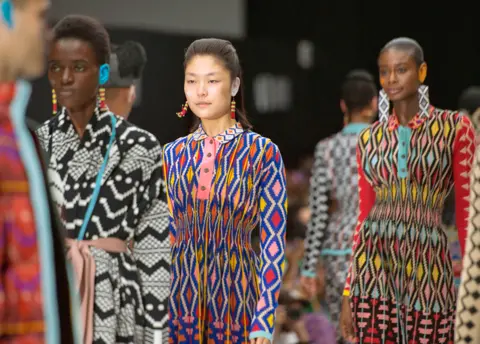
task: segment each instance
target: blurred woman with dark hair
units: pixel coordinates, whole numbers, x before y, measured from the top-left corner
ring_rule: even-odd
[[[122,44],[113,47],[110,58],[110,77],[108,81],[105,85],[105,93],[107,105],[112,112],[128,120],[128,118],[137,99],[138,95],[138,90],[147,60],[146,51],[141,43],[134,41],[127,41]]]
[[[356,161],[356,146],[360,131],[369,126],[376,116],[377,104],[377,89],[372,75],[365,70],[353,70],[346,77],[343,83],[340,106],[347,119],[347,123],[343,130],[319,142],[315,151],[315,158],[310,185],[310,206],[311,214],[305,241],[305,254],[301,280],[304,287],[311,296],[316,295],[316,267],[320,257],[325,261],[326,292],[327,303],[330,316],[334,325],[338,327],[342,301],[342,292],[347,274],[351,253],[353,234],[358,215],[358,181]],[[340,330],[337,337],[340,341]]]
[[[470,188],[470,197],[469,220],[468,232],[465,245],[466,245],[465,252],[462,263],[461,276],[461,281],[458,293],[457,308],[455,327],[455,344],[480,343],[480,321],[479,317],[480,307],[480,198],[480,151],[477,149],[471,178],[472,184]],[[480,127],[480,87],[476,86],[472,86],[465,90],[460,97],[459,106],[460,110],[466,112],[470,117],[477,134],[476,144],[478,148]]]

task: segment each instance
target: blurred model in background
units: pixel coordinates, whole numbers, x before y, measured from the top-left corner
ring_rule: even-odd
[[[66,260],[64,256],[64,231],[50,197],[39,144],[32,129],[26,123],[26,108],[30,98],[31,84],[24,79],[39,78],[45,71],[46,24],[45,13],[51,3],[47,0],[2,0],[0,4],[0,343],[30,343],[73,344],[76,309],[72,305],[68,277]]]
[[[455,344],[459,344],[480,343],[480,320],[479,316],[480,308],[480,201],[480,152],[477,148],[472,174],[472,183],[470,193],[470,204],[468,233],[465,245],[465,254],[463,258],[461,274],[461,281],[458,293],[457,310],[455,326]],[[480,119],[480,87],[476,86],[472,86],[465,90],[460,97],[459,105],[459,109],[467,114],[471,119],[477,134],[477,138],[476,143],[478,148],[479,139]]]
[[[319,142],[316,147],[315,158],[310,185],[310,205],[311,213],[305,243],[305,254],[302,271],[302,284],[306,289],[310,296],[316,295],[316,269],[319,258],[321,255],[325,266],[326,299],[329,313],[334,326],[338,327],[342,301],[342,292],[345,282],[352,251],[353,234],[358,216],[358,180],[356,158],[356,149],[359,133],[371,124],[376,117],[377,105],[377,88],[372,75],[362,70],[354,70],[349,73],[343,83],[340,106],[345,116],[347,124],[340,132]],[[329,210],[330,202],[335,204],[330,215]],[[340,341],[340,331],[337,339]]]
[[[110,76],[109,81],[105,84],[106,94],[106,103],[110,110],[117,115],[127,120],[131,112],[133,106],[137,98],[137,93],[140,86],[143,71],[147,62],[147,57],[145,49],[139,42],[132,41],[128,41],[120,45],[113,46],[110,58]]]

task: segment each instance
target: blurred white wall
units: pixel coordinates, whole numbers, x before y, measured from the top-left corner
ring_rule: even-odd
[[[246,36],[246,0],[82,0],[52,0],[51,15],[53,19],[59,19],[68,14],[82,14],[95,17],[108,26],[146,29],[165,32],[192,35],[214,35],[219,37],[242,38]]]

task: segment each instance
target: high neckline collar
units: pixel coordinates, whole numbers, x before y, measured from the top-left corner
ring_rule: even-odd
[[[226,143],[232,140],[245,131],[242,126],[238,121],[233,126],[227,129],[223,132],[213,137],[216,140],[220,143]],[[197,130],[193,134],[193,139],[196,141],[200,141],[209,137],[203,128],[201,124],[200,124]]]
[[[432,114],[434,110],[434,108],[431,104],[428,109],[428,114],[427,116],[423,115],[423,116],[419,113],[418,113],[408,122],[407,127],[411,128],[412,129],[416,129],[420,127],[426,119],[428,119]],[[393,113],[389,116],[388,123],[388,128],[391,132],[392,131],[396,129],[400,126],[398,118],[394,110]]]
[[[367,128],[370,124],[363,122],[356,122],[354,123],[350,123],[345,126],[342,130],[343,133],[348,134],[359,134],[363,129]]]
[[[110,135],[111,131],[111,118],[110,118],[113,114],[107,109],[102,110],[98,107],[96,107],[93,114],[85,128],[81,141],[86,142],[99,139],[101,135],[106,137]],[[62,107],[57,115],[58,127],[59,130],[65,133],[71,132],[78,136],[73,123],[67,109]]]

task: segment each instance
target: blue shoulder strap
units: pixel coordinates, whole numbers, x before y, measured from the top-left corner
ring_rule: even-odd
[[[111,134],[108,146],[100,169],[98,173],[96,178],[95,187],[84,218],[77,240],[83,240],[88,225],[96,203],[100,192],[103,176],[104,175],[110,153],[111,148],[116,136],[116,126],[117,122],[115,116],[111,113],[111,123],[112,127]]]

